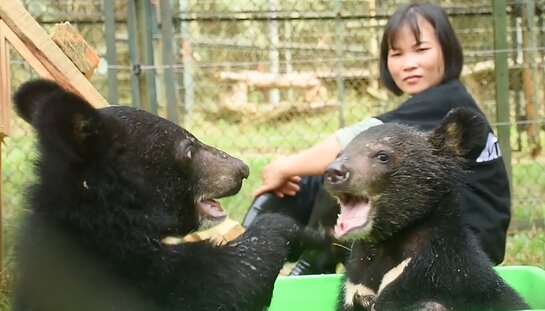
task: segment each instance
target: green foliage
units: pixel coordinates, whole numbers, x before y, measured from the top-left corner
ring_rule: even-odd
[[[545,194],[543,190],[545,189],[545,173],[543,170],[544,165],[542,159],[517,159],[517,163],[513,165],[512,178],[512,185],[514,202],[513,219],[535,220],[544,219],[545,213]]]
[[[545,269],[545,232],[543,229],[539,230],[533,227],[532,229],[513,233],[508,236],[508,240],[504,264],[509,265],[526,265],[539,266]]]
[[[2,147],[2,211],[2,223],[4,231],[4,239],[2,264],[4,271],[1,276],[0,283],[0,310],[10,310],[11,285],[15,276],[11,273],[15,264],[13,253],[15,236],[19,227],[21,217],[25,214],[24,203],[24,198],[25,188],[34,181],[31,162],[33,155],[34,136],[30,135],[25,135],[14,138],[9,137],[5,139],[5,146]]]

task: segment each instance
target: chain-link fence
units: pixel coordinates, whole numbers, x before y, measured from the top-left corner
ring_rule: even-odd
[[[253,170],[240,195],[224,201],[235,219],[241,219],[251,200],[250,192],[260,183],[260,170],[270,159],[308,147],[341,127],[393,108],[403,100],[390,94],[378,84],[378,49],[383,27],[388,16],[404,1],[396,0],[185,0],[173,1],[25,0],[24,5],[47,31],[56,23],[70,21],[103,59],[91,81],[112,104],[131,105],[142,107],[183,125],[203,141],[244,159]],[[542,153],[544,104],[544,1],[509,0],[498,11],[496,0],[439,0],[449,15],[464,48],[465,66],[462,79],[496,128],[511,145],[502,147],[511,167],[513,191],[514,226],[543,226],[545,209],[545,159]],[[5,221],[9,231],[12,218],[21,207],[21,188],[33,177],[27,163],[32,154],[31,130],[13,115],[13,132],[3,148],[3,201]],[[11,47],[11,85],[13,89],[36,75]],[[506,24],[497,23],[493,15],[499,11],[507,14]],[[506,73],[508,84],[497,85],[499,69]],[[498,68],[495,59],[507,54],[507,66]],[[503,48],[495,39],[503,30],[506,34]],[[509,105],[500,106],[502,99]]]

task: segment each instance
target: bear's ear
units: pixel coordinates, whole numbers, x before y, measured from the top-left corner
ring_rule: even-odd
[[[69,158],[83,159],[94,156],[101,151],[104,145],[102,129],[104,123],[98,111],[78,95],[65,90],[53,81],[40,79],[26,82],[15,92],[13,99],[17,113],[21,117],[36,129],[40,143],[44,148],[53,149],[53,151]]]
[[[473,109],[467,108],[457,108],[450,111],[444,119],[439,127],[431,133],[429,140],[438,152],[446,155],[460,157],[467,157],[473,150],[478,149],[480,143],[485,140],[488,131],[488,127],[483,115]]]
[[[41,79],[32,80],[21,85],[18,90],[14,93],[13,98],[17,114],[27,122],[32,125],[35,114],[39,107],[38,106],[44,103],[44,98],[57,94],[65,92],[59,85],[52,81]]]

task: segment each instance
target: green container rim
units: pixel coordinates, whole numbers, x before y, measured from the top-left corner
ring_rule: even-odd
[[[336,304],[338,288],[343,274],[325,274],[323,275],[287,276],[279,276],[275,284],[271,305],[268,311],[301,311],[306,310],[325,311],[336,310]],[[533,266],[520,266],[510,265],[508,266],[498,266],[494,268],[502,278],[514,288],[528,303],[531,306],[533,311],[545,311],[545,270],[539,267]]]

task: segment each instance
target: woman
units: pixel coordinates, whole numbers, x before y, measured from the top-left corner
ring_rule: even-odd
[[[317,220],[336,216],[321,216],[335,210],[335,204],[321,189],[324,169],[349,142],[359,133],[374,125],[390,122],[403,123],[424,130],[435,128],[450,110],[457,107],[469,107],[480,111],[474,100],[459,80],[463,64],[462,49],[446,14],[439,5],[431,4],[409,4],[398,9],[388,21],[382,39],[380,53],[380,79],[384,86],[397,95],[407,94],[412,96],[395,109],[340,130],[314,146],[294,155],[280,158],[265,166],[262,173],[263,185],[254,191],[256,198],[245,219],[244,225],[250,225],[254,215],[264,211],[277,211],[285,213],[306,224],[317,226]],[[469,160],[465,168],[467,172],[462,196],[469,208],[465,213],[468,226],[475,234],[480,244],[494,264],[503,262],[507,229],[510,219],[510,190],[508,178],[496,137],[491,129],[487,139],[481,142],[483,152],[477,158]],[[336,261],[321,255],[317,259],[307,258],[297,266],[293,274],[303,274],[333,272]],[[322,267],[313,267],[321,260]]]

